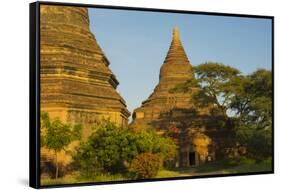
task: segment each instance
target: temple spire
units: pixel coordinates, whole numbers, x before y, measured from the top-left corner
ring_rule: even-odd
[[[160,74],[159,78],[161,83],[161,79],[172,78],[173,78],[174,81],[175,76],[179,76],[179,78],[184,78],[188,76],[189,78],[193,76],[192,67],[184,50],[181,40],[180,41],[179,29],[176,25],[173,29],[172,40],[171,44],[163,64],[160,70]]]
[[[179,30],[179,29],[176,25],[173,29],[173,41],[180,41]]]
[[[170,93],[171,89],[175,88],[178,84],[182,84],[190,79],[194,78],[194,74],[190,63],[183,47],[179,34],[179,28],[176,26],[170,29],[172,29],[170,36],[172,38],[169,49],[167,53],[163,64],[160,69],[159,82],[156,86],[151,94],[147,99],[143,101],[141,106],[134,110],[133,118],[135,123],[144,123],[144,125],[154,125],[153,123],[160,121],[163,122],[170,120],[164,116],[163,113],[170,113],[175,109],[188,109],[192,106],[191,101],[191,93]]]

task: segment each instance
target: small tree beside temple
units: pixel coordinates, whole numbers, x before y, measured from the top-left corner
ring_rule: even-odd
[[[48,113],[44,112],[42,113],[41,114],[41,137],[40,142],[42,147],[45,147],[50,150],[54,151],[55,157],[55,166],[56,170],[55,175],[56,180],[58,178],[59,170],[58,153],[64,150],[65,152],[68,145],[75,140],[77,140],[81,139],[81,134],[82,126],[80,125],[72,125],[63,123],[62,121],[57,118],[55,120],[51,121],[49,117]]]

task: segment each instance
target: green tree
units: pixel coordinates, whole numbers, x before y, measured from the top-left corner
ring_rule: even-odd
[[[50,150],[54,151],[55,155],[55,163],[56,171],[55,176],[57,180],[59,172],[58,153],[61,152],[62,150],[66,151],[66,149],[65,149],[69,144],[75,140],[79,140],[81,137],[81,132],[82,126],[80,125],[72,125],[63,123],[60,119],[56,118],[55,120],[51,121],[48,114],[43,112],[41,115],[41,135],[42,133],[41,140],[41,146],[43,146],[49,149]]]
[[[139,154],[147,152],[158,154],[161,159],[169,159],[174,156],[176,151],[176,147],[174,143],[170,140],[166,138],[161,137],[152,131],[147,131],[135,132],[127,127],[118,127],[113,123],[106,121],[100,126],[93,133],[86,142],[82,143],[80,147],[78,147],[75,155],[74,156],[74,163],[80,171],[82,176],[89,178],[95,177],[98,173],[104,173],[108,172],[113,173],[119,172],[121,173],[126,171],[130,164],[132,160],[136,158]]]
[[[213,105],[220,110],[220,113],[227,118],[227,111],[230,107],[231,99],[234,95],[232,90],[230,84],[234,79],[240,75],[240,71],[234,68],[220,63],[211,62],[207,62],[194,67],[193,68],[195,73],[196,79],[191,79],[182,84],[177,85],[171,92],[189,92],[193,91],[193,97],[196,103],[201,106]]]
[[[248,156],[258,159],[266,158],[271,156],[272,151],[272,83],[272,72],[264,69],[260,69],[249,75],[239,78],[239,82],[235,83],[234,87],[235,95],[232,100],[231,107],[236,113],[237,121],[237,138],[239,138],[241,142],[247,146],[248,152]]]
[[[247,118],[250,112],[250,108],[249,104],[252,98],[252,96],[250,92],[251,80],[249,77],[250,76],[239,76],[231,81],[229,84],[231,86],[232,90],[235,95],[231,99],[230,107],[236,118],[238,118],[239,124],[240,125],[247,122]]]
[[[105,121],[99,125],[101,126],[95,126],[96,130],[90,135],[86,142],[83,143],[78,147],[74,156],[74,163],[80,171],[82,176],[89,178],[94,177],[98,174],[104,172],[114,172],[119,169],[122,170],[121,166],[126,162],[134,158],[138,154],[137,149],[135,142],[135,136],[129,132],[128,128],[122,128],[118,127],[113,123],[109,121]]]
[[[271,127],[272,123],[272,75],[271,71],[269,71],[262,69],[260,69],[255,72],[249,75],[240,78],[232,85],[234,90],[235,95],[231,101],[231,108],[235,111],[237,115],[244,124],[250,125],[254,125],[259,128]]]
[[[207,63],[199,65],[194,67],[195,75],[195,79],[191,79],[182,84],[177,85],[174,89],[171,90],[172,93],[179,92],[187,92],[193,94],[194,103],[202,107],[212,105],[213,108],[217,108],[224,118],[220,123],[223,126],[230,124],[236,132],[236,139],[242,145],[247,147],[248,155],[252,157],[267,157],[271,155],[272,139],[272,72],[264,69],[259,69],[253,73],[248,75],[241,75],[240,71],[234,68],[218,63],[207,62]]]

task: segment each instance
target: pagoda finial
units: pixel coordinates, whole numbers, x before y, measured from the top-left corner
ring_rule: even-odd
[[[180,40],[179,33],[179,29],[176,25],[173,29],[173,40]]]

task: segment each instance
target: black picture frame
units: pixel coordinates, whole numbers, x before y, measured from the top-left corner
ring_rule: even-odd
[[[30,55],[29,98],[29,169],[29,185],[34,188],[44,188],[65,187],[82,186],[95,185],[116,184],[125,183],[146,182],[157,181],[176,180],[202,178],[223,177],[241,176],[248,175],[270,174],[274,174],[274,16],[257,15],[239,14],[229,13],[207,12],[196,11],[159,9],[153,8],[130,7],[88,4],[68,3],[38,1],[30,4],[29,23]],[[132,180],[86,183],[69,184],[57,185],[41,185],[40,181],[40,113],[40,5],[72,6],[76,7],[99,8],[124,10],[141,11],[154,12],[173,13],[177,13],[203,15],[230,16],[229,17],[259,18],[271,20],[272,24],[272,80],[273,82],[272,87],[273,95],[272,99],[273,101],[272,108],[273,112],[272,119],[273,117],[272,142],[272,170],[264,172],[254,172],[234,174],[221,174],[201,176],[194,176],[176,177],[166,178],[150,179]]]

